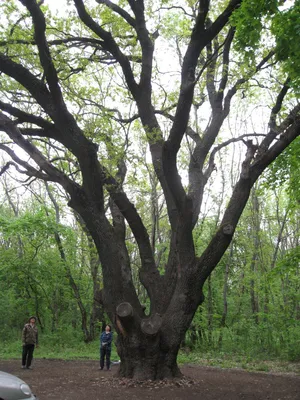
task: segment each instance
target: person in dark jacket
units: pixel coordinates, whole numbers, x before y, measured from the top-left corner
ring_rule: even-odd
[[[31,369],[31,364],[33,357],[33,353],[36,345],[37,347],[38,345],[38,330],[36,326],[36,317],[32,316],[31,318],[30,316],[28,323],[26,323],[23,329],[22,334],[22,344],[23,348],[22,355],[22,368]]]
[[[105,331],[100,335],[100,369],[103,371],[105,358],[106,358],[106,364],[107,370],[110,370],[110,364],[111,346],[113,335],[111,331],[111,327],[110,325],[106,325]]]

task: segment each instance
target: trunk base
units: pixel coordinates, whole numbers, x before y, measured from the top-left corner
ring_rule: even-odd
[[[138,381],[157,380],[170,379],[180,378],[183,376],[178,367],[177,363],[172,367],[165,365],[154,365],[154,363],[148,361],[146,365],[146,360],[135,360],[134,362],[122,361],[121,362],[117,376],[121,378],[127,378],[132,379]]]
[[[154,340],[145,341],[148,343],[139,343],[134,346],[129,343],[118,343],[117,346],[121,362],[117,376],[123,378],[133,379],[138,381],[170,379],[179,378],[183,376],[179,369],[176,361],[179,347],[170,349],[162,350],[158,338]]]

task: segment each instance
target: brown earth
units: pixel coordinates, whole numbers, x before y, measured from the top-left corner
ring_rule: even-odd
[[[14,374],[27,382],[40,400],[54,399],[59,400],[110,400],[116,399],[129,400],[148,399],[171,400],[196,400],[234,400],[238,399],[247,400],[300,400],[300,376],[291,374],[279,374],[248,372],[242,370],[213,368],[196,365],[185,365],[181,369],[185,377],[172,383],[167,381],[157,382],[134,382],[124,379],[118,379],[114,376],[117,371],[118,366],[113,366],[111,371],[99,371],[97,361],[71,361],[34,359],[33,370],[21,370],[19,360],[0,361],[0,370]]]

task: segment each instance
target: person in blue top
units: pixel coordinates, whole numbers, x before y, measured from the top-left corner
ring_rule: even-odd
[[[104,361],[106,357],[106,364],[107,370],[110,370],[110,364],[111,346],[113,335],[111,331],[111,327],[110,325],[106,325],[105,332],[104,330],[100,336],[100,369],[103,370],[104,366]]]

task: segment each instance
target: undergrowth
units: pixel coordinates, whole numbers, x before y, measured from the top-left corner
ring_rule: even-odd
[[[300,374],[300,362],[292,362],[287,359],[268,357],[264,354],[253,356],[247,354],[227,353],[220,351],[199,351],[201,350],[188,351],[183,349],[179,352],[178,359],[179,365],[190,364],[223,368],[239,368],[251,371],[258,371],[282,373],[283,372]],[[99,360],[99,341],[96,340],[90,343],[84,343],[79,336],[68,340],[61,340],[58,335],[41,335],[39,348],[35,348],[34,357],[41,359],[85,360]],[[3,341],[0,350],[0,359],[4,360],[20,358],[22,349],[20,338],[13,341]],[[120,360],[114,345],[112,348],[111,360],[115,361]]]

